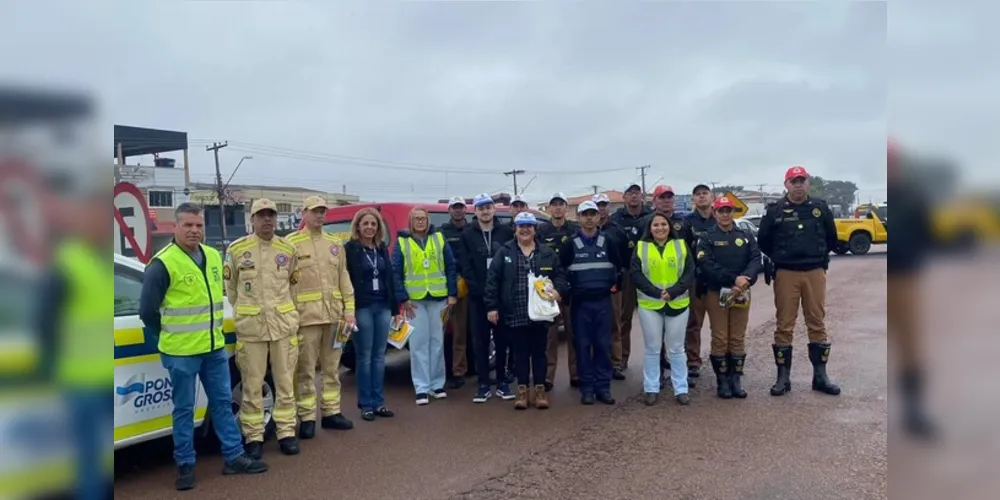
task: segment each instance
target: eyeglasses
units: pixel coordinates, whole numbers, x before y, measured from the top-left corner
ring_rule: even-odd
[[[413,217],[413,221],[416,222],[424,222],[428,221],[428,217],[427,217],[415,216],[417,217]]]

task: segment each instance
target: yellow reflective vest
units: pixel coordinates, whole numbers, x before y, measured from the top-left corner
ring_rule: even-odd
[[[434,298],[445,298],[448,292],[444,257],[445,241],[442,233],[432,233],[428,238],[425,247],[421,248],[415,239],[411,237],[399,237],[397,242],[404,257],[404,270],[405,274],[404,285],[410,300],[422,300],[429,295]]]
[[[172,242],[155,256],[165,267],[170,277],[170,284],[160,309],[161,319],[161,330],[157,349],[164,354],[179,356],[190,356],[208,353],[225,347],[223,331],[224,310],[223,297],[223,265],[220,253],[213,248],[201,244],[205,265],[204,271],[185,251]]]
[[[90,245],[75,241],[68,241],[59,248],[56,255],[56,262],[66,283],[65,302],[61,306],[59,358],[57,362],[57,377],[62,384],[70,387],[99,388],[109,387],[114,381],[114,366],[107,347],[113,340],[108,338],[108,332],[113,333],[113,308],[109,307],[114,298],[113,268],[108,258]]]
[[[683,273],[688,251],[687,246],[683,240],[678,238],[668,241],[661,255],[654,242],[638,241],[636,249],[637,254],[642,264],[643,275],[657,288],[665,289],[677,283]],[[690,305],[690,293],[686,292],[678,297],[674,297],[668,302],[659,297],[651,297],[644,294],[641,290],[637,290],[638,302],[639,307],[649,310],[659,310],[665,305],[676,310],[682,310]]]

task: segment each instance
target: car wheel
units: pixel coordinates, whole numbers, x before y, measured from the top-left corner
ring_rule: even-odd
[[[264,413],[264,440],[267,441],[276,435],[276,424],[273,419],[273,412],[276,398],[272,376],[269,372],[265,378],[262,388],[262,406]],[[240,424],[240,408],[242,401],[242,377],[238,369],[233,369],[235,373],[231,375],[232,381],[232,410],[238,426]]]
[[[865,233],[856,233],[851,236],[848,245],[851,253],[855,255],[864,255],[871,249],[871,239],[869,235]]]

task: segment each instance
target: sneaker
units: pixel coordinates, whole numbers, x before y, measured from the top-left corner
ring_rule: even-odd
[[[421,406],[429,404],[430,400],[429,399],[429,395],[426,393],[417,393],[415,399],[416,405]]]
[[[175,481],[175,487],[177,491],[184,491],[193,489],[195,485],[195,477],[194,466],[189,464],[188,464],[178,466],[178,475]]]
[[[473,400],[474,403],[484,403],[488,401],[492,395],[490,388],[490,386],[484,385],[480,385],[478,388]]]
[[[435,399],[446,399],[447,397],[447,392],[442,388],[440,389],[435,389],[432,394]]]
[[[229,462],[225,463],[223,470],[223,475],[244,474],[256,474],[266,472],[269,468],[264,462],[253,459],[246,454],[244,454]]]
[[[648,392],[644,394],[643,401],[646,406],[654,406],[658,402],[658,398],[659,394],[655,393]]]
[[[581,397],[581,404],[586,405],[592,405],[595,403],[596,399],[594,395],[589,393],[587,394],[583,394]]]
[[[680,394],[675,397],[676,401],[681,405],[685,405],[685,406],[690,404],[690,398],[687,393],[682,393],[684,394]]]
[[[608,405],[615,405],[616,401],[613,396],[609,393],[602,393],[598,394],[596,399],[602,403]]]
[[[507,382],[501,382],[496,390],[496,396],[500,397],[501,399],[506,401],[514,399],[515,395]]]

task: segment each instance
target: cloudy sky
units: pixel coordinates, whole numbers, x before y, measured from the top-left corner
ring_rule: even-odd
[[[883,2],[707,2],[661,3],[597,2],[494,3],[282,2],[271,1],[21,2],[4,4],[13,14],[0,23],[0,47],[20,47],[20,55],[1,71],[44,81],[79,82],[100,95],[110,135],[110,123],[188,131],[194,180],[212,180],[211,141],[230,141],[221,154],[226,177],[243,155],[250,155],[232,182],[307,186],[356,193],[367,199],[426,199],[510,188],[506,170],[525,169],[518,181],[531,199],[547,198],[553,190],[582,195],[594,185],[615,190],[637,177],[636,166],[651,165],[646,182],[664,182],[686,191],[699,181],[779,188],[785,168],[796,163],[823,177],[856,181],[864,198],[885,196],[884,145],[887,122],[901,135],[958,155],[969,170],[996,177],[986,166],[998,151],[992,144],[999,101],[985,90],[1000,87],[996,66],[975,60],[996,16],[976,15],[971,9],[927,8],[914,0],[889,10]]]

